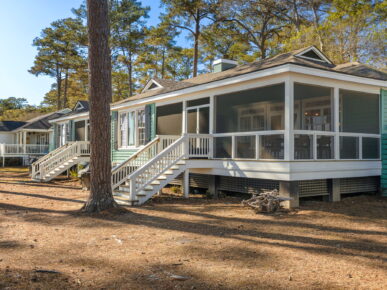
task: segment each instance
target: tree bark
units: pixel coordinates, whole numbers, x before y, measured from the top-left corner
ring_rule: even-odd
[[[56,71],[57,87],[57,110],[60,110],[61,108],[61,95],[62,79],[61,72],[57,65]]]
[[[111,180],[111,137],[110,104],[112,96],[111,79],[111,58],[109,44],[108,0],[87,0],[88,15],[89,51],[89,78],[90,126],[91,130],[90,147],[91,152],[90,161],[90,169],[91,173],[90,180],[90,194],[86,203],[82,209],[86,212],[98,212],[116,207],[118,207],[112,195]]]
[[[68,69],[66,69],[64,84],[64,92],[63,99],[62,108],[66,108],[67,106],[67,100],[68,84]]]
[[[198,72],[198,62],[199,46],[200,28],[200,20],[199,9],[198,9],[196,14],[196,18],[195,21],[196,21],[195,25],[194,44],[194,54],[193,73],[193,77],[196,77]]]

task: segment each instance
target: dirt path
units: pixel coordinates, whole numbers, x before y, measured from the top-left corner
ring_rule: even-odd
[[[94,217],[83,216],[76,213],[86,196],[76,183],[62,180],[46,184],[30,183],[24,169],[6,168],[0,170],[0,289],[226,289],[387,289],[387,199],[367,196],[346,199],[338,204],[314,203],[303,207],[296,213],[271,216],[255,214],[251,211],[240,206],[240,200],[231,198],[217,200],[196,199],[184,200],[180,199],[168,200],[162,199],[138,208],[129,208],[130,212],[116,217],[109,215]],[[53,270],[60,273],[40,273],[35,270]]]

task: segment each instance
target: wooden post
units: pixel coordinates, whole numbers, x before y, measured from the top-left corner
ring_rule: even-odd
[[[189,169],[187,169],[184,171],[183,180],[183,189],[184,197],[187,198],[189,197],[189,189],[190,191],[189,184]]]
[[[292,200],[283,202],[282,204],[283,204],[285,208],[295,208],[299,207],[299,188],[298,181],[280,181],[279,188],[280,197],[281,196],[288,197],[292,198]]]

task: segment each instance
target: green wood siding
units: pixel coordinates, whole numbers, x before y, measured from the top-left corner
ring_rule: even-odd
[[[114,111],[113,110],[111,118],[111,155],[112,163],[120,163],[124,161],[137,151],[136,149],[122,149],[118,150],[118,142],[117,138],[118,124],[118,112]],[[147,110],[150,114],[150,118],[147,118],[147,122],[150,122],[150,126],[146,126],[149,129],[148,136],[150,136],[150,140],[154,139],[156,135],[156,108],[155,104],[147,104]]]
[[[387,196],[387,90],[382,89],[380,94],[381,98],[381,135],[382,133],[381,140],[381,156],[382,162],[381,183],[381,191],[383,196]]]

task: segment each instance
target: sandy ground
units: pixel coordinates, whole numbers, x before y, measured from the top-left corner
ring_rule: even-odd
[[[187,200],[179,198],[159,198],[142,207],[130,208],[126,214],[117,215],[87,216],[77,213],[87,195],[76,182],[61,180],[45,184],[33,183],[29,181],[26,170],[18,168],[0,169],[0,289],[334,289],[387,289],[387,199],[373,196],[349,197],[338,203],[311,202],[301,207],[299,211],[274,215],[258,215],[246,208],[240,207],[240,199],[232,198],[213,200],[194,198]],[[42,270],[55,272],[38,272]]]

